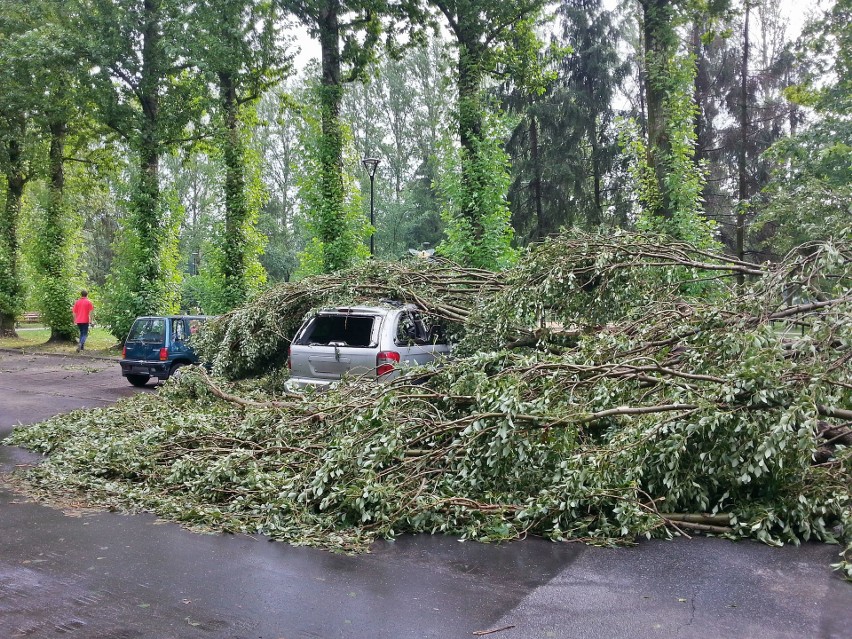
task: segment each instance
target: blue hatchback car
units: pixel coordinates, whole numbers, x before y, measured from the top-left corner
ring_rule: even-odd
[[[120,362],[122,374],[133,386],[145,386],[152,376],[164,381],[182,366],[199,363],[199,358],[190,344],[190,338],[209,317],[197,315],[176,315],[172,316],[154,316],[140,317],[135,320],[125,342],[122,358]]]

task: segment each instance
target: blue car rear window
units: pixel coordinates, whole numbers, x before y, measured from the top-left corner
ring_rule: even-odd
[[[165,318],[147,318],[145,319],[139,319],[134,323],[128,336],[127,341],[140,341],[152,343],[160,343],[164,342],[165,336]]]

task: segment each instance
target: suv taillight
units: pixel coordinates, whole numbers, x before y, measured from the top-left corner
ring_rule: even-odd
[[[160,361],[166,361],[168,358],[168,347],[164,347],[160,349],[159,353],[159,357]]]
[[[122,358],[125,359],[127,358],[127,349],[126,344],[123,348],[122,354]]]
[[[395,367],[395,364],[400,362],[400,353],[393,351],[382,351],[377,354],[376,359],[376,374],[378,378],[393,371]]]

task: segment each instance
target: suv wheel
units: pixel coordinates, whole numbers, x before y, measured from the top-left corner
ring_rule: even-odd
[[[169,378],[179,379],[181,374],[180,369],[187,365],[182,362],[178,362],[173,365],[170,370]]]
[[[132,375],[127,375],[127,379],[133,386],[140,387],[145,386],[151,377],[148,375],[130,374]]]

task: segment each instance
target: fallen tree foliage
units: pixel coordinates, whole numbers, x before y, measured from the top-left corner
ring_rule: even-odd
[[[531,535],[609,543],[629,541],[639,535],[710,533],[756,538],[774,544],[813,539],[832,541],[852,533],[849,432],[852,403],[852,255],[845,245],[809,245],[772,270],[678,246],[660,247],[659,238],[623,237],[566,236],[549,241],[531,253],[518,268],[498,276],[437,265],[389,266],[388,281],[381,285],[380,265],[272,291],[253,305],[223,318],[212,338],[225,346],[217,367],[233,378],[257,369],[268,377],[232,383],[195,368],[154,395],[138,395],[111,408],[77,412],[15,431],[10,441],[50,454],[46,461],[27,475],[31,490],[47,496],[61,489],[83,490],[94,502],[126,509],[145,509],[195,526],[267,535],[293,543],[362,550],[374,539],[406,532],[446,532],[484,541]],[[305,312],[318,304],[353,302],[372,288],[381,296],[401,297],[459,324],[458,356],[446,364],[379,385],[349,379],[325,392],[294,396],[280,392],[279,355],[259,355],[265,342],[283,349]],[[739,269],[756,281],[739,292],[729,282]]]

